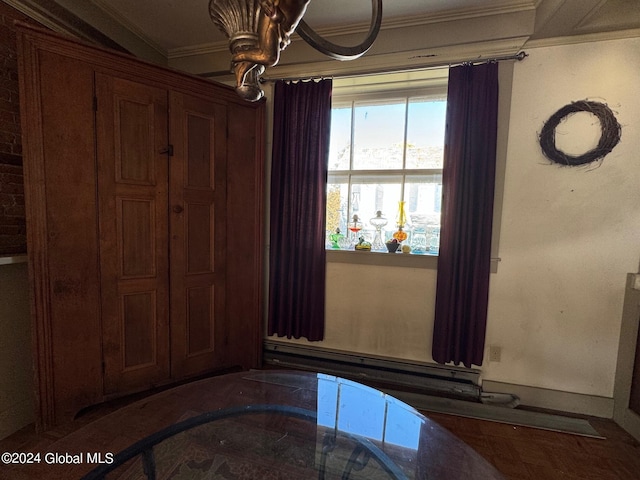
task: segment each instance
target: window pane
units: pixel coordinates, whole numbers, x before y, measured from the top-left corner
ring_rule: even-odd
[[[376,228],[370,222],[376,215],[377,211],[381,211],[383,217],[387,219],[387,225],[381,228],[381,241],[389,239],[396,228],[395,219],[397,215],[398,203],[401,197],[401,190],[402,176],[396,174],[395,176],[373,177],[356,176],[352,177],[351,198],[351,210],[349,218],[351,220],[354,214],[358,216],[364,226],[358,235],[373,243],[376,235]],[[357,241],[353,234],[350,241]]]
[[[348,177],[330,177],[328,181],[327,188],[326,221],[326,234],[327,248],[345,248],[348,246],[343,242],[347,235],[348,201]],[[331,237],[334,234],[342,234],[344,238],[339,236]]]
[[[351,116],[352,110],[350,106],[345,108],[333,108],[331,118],[330,148],[329,153],[329,161],[328,166],[329,170],[348,170],[350,165],[351,129]]]
[[[441,175],[424,175],[422,176],[407,176],[405,186],[405,196],[408,221],[408,231],[409,237],[407,241],[412,248],[412,254],[422,254],[426,253],[437,254],[439,249],[440,220],[442,193],[442,184]]]
[[[446,100],[434,100],[415,98],[410,100],[408,108],[408,118],[407,139],[406,168],[411,169],[437,168],[441,169],[443,165],[444,133],[445,127]]]
[[[405,119],[405,101],[399,103],[371,104],[356,104],[354,115],[354,157],[353,170],[365,170],[401,169],[403,164],[404,129]]]

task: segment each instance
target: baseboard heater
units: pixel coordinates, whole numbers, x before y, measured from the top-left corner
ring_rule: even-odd
[[[385,385],[389,387],[407,389],[419,393],[457,398],[479,402],[481,401],[480,370],[444,366],[423,362],[408,361],[386,357],[359,354],[330,349],[266,340],[264,344],[263,359],[265,363],[271,366],[309,370],[343,377],[375,385]]]

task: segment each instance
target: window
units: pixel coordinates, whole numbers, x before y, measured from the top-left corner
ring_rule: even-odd
[[[442,172],[446,102],[446,78],[435,87],[366,93],[341,94],[340,86],[334,83],[327,197],[327,249],[353,250],[361,238],[372,245],[372,251],[387,252],[386,244],[397,230],[399,202],[403,201],[407,220],[402,230],[408,235],[401,245],[410,245],[412,254],[433,255],[438,254],[442,184]],[[357,215],[357,224],[352,222]]]

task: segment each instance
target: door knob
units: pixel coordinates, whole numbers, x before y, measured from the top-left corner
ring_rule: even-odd
[[[183,208],[181,205],[174,205],[172,208],[173,212],[177,214],[182,213],[184,209]]]

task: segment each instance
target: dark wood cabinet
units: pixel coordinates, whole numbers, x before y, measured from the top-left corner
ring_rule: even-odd
[[[264,103],[246,104],[227,87],[27,27],[18,30],[29,261],[30,265],[39,427],[45,429],[73,417],[80,409],[103,400],[235,366],[250,368],[259,366],[262,325],[263,145]]]

